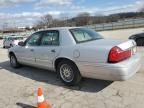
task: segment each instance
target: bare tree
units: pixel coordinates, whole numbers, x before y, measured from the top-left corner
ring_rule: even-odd
[[[52,15],[48,14],[42,17],[41,18],[37,23],[36,26],[40,28],[43,27],[49,27],[49,24],[50,26],[53,22],[53,18]]]
[[[44,26],[44,23],[40,20],[38,21],[33,25],[35,25],[35,29],[39,29],[44,28],[45,24]]]

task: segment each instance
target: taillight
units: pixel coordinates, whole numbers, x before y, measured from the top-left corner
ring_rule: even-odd
[[[121,61],[130,57],[131,55],[131,49],[126,50],[122,50],[122,49],[116,46],[112,48],[109,53],[108,62],[113,63],[115,63]]]

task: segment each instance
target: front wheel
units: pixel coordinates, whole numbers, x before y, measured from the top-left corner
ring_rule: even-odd
[[[76,65],[73,63],[69,61],[63,61],[59,63],[57,69],[58,72],[61,80],[63,81],[61,82],[65,82],[63,83],[69,86],[75,85],[79,83],[81,79],[81,75]]]
[[[13,68],[19,68],[20,66],[20,65],[17,60],[17,59],[14,54],[11,54],[10,57],[10,63]]]

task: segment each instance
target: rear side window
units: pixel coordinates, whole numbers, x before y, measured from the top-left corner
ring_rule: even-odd
[[[41,40],[41,44],[42,46],[53,45],[59,45],[59,31],[51,30],[53,31],[45,31]]]

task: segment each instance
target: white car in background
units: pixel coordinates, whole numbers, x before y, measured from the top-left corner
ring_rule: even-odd
[[[116,81],[114,80],[125,80],[129,78],[136,73],[140,69],[141,65],[141,57],[136,51],[136,43],[132,40],[125,41],[121,40],[111,40],[105,39],[100,35],[93,30],[85,28],[69,27],[65,27],[63,28],[53,28],[37,32],[33,34],[24,42],[19,42],[19,46],[13,47],[9,49],[10,64],[13,68],[17,68],[24,64],[45,69],[56,71],[59,75],[61,79],[65,84],[69,85],[73,85],[78,83],[81,79],[81,77],[85,77],[99,79]]]
[[[17,46],[19,42],[24,40],[24,37],[18,36],[8,36],[10,37],[6,37],[3,41],[3,48],[9,48],[15,46]]]

